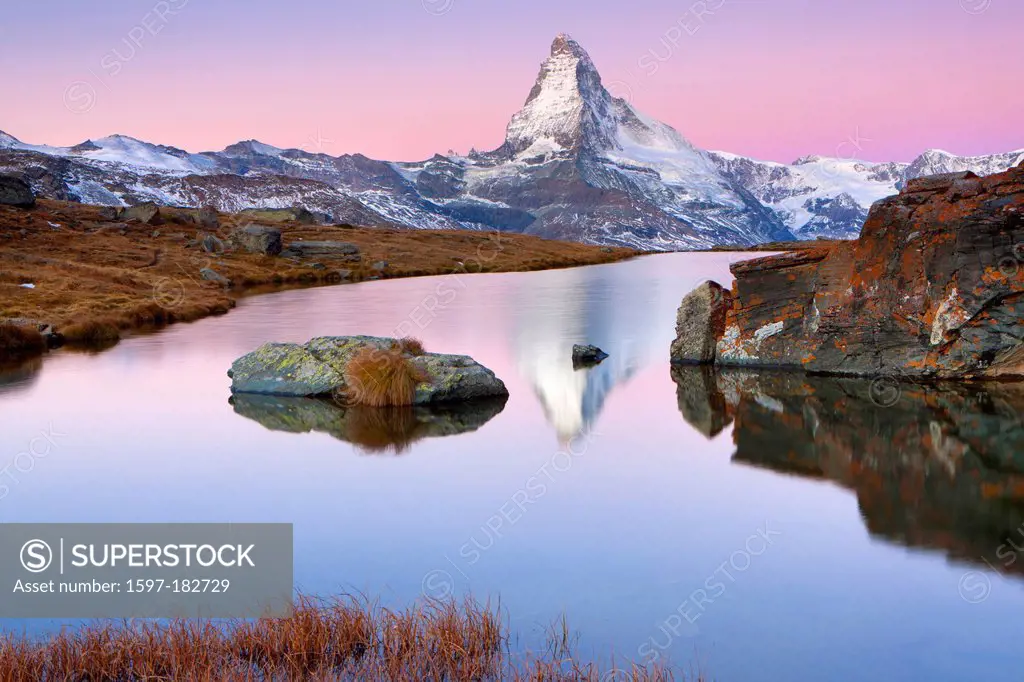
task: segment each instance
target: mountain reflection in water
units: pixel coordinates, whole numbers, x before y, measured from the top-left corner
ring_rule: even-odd
[[[709,439],[732,423],[736,451],[732,461],[787,474],[832,481],[855,492],[866,528],[873,535],[905,546],[944,551],[950,558],[987,566],[996,571],[1024,576],[1024,417],[1024,384],[901,384],[892,404],[880,405],[873,401],[871,380],[743,371],[719,371],[696,367],[672,368],[681,415]]]
[[[655,332],[664,321],[653,318],[654,307],[628,299],[639,292],[616,281],[623,274],[615,268],[579,268],[559,272],[556,289],[528,292],[538,297],[534,305],[515,308],[513,339],[515,362],[520,372],[531,384],[548,420],[561,442],[567,442],[590,431],[611,392],[631,379],[639,369],[665,354]],[[597,366],[575,370],[572,361],[573,344],[594,344],[607,352],[610,356]]]

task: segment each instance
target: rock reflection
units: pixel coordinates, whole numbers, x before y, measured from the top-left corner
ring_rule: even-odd
[[[864,522],[872,535],[906,546],[942,550],[951,558],[987,566],[1000,572],[1024,575],[1024,383],[900,384],[896,400],[885,407],[874,400],[871,380],[807,376],[796,373],[714,372],[697,368],[673,368],[683,418],[710,438],[732,423],[736,451],[733,461],[782,473],[833,481],[856,492]]]
[[[258,422],[269,430],[297,433],[320,432],[355,445],[361,451],[372,454],[402,454],[415,442],[425,438],[450,436],[477,430],[502,411],[505,405],[506,399],[493,399],[439,406],[419,406],[376,408],[358,405],[343,407],[326,400],[238,394],[231,397],[231,402],[237,414]]]

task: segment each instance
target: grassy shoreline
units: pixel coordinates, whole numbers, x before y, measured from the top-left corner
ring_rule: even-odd
[[[107,681],[144,680],[246,681],[257,680],[445,680],[453,682],[499,681],[662,682],[688,679],[682,672],[658,663],[612,662],[608,668],[579,660],[572,649],[574,638],[564,620],[551,628],[545,650],[531,653],[512,653],[508,619],[499,606],[468,599],[463,601],[426,599],[402,611],[385,608],[358,597],[344,597],[328,601],[299,596],[291,617],[223,622],[184,620],[101,623],[36,639],[14,634],[0,634],[0,681],[75,680]]]
[[[33,210],[0,206],[0,324],[9,327],[0,337],[0,363],[24,359],[40,353],[36,330],[47,326],[69,346],[104,348],[116,344],[123,334],[228,313],[241,297],[286,289],[382,279],[487,272],[519,272],[617,262],[640,254],[635,250],[547,240],[532,236],[490,232],[356,227],[344,225],[323,226],[291,220],[278,221],[256,220],[244,214],[217,214],[215,223],[200,223],[199,210],[163,209],[159,218],[147,223],[119,218],[103,207],[41,199]],[[231,242],[235,230],[254,223],[280,229],[285,247],[302,242],[345,242],[359,248],[358,256],[335,254],[269,256],[245,251]],[[25,335],[15,339],[11,325],[24,330]]]

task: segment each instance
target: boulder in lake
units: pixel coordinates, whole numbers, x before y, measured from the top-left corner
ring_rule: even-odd
[[[575,369],[591,367],[600,363],[609,356],[598,347],[591,345],[583,345],[575,344],[572,349],[572,362]]]
[[[24,179],[10,175],[0,175],[0,205],[9,205],[21,208],[31,208],[35,206],[35,197],[30,185]]]
[[[365,349],[385,355],[394,352],[401,346],[397,339],[367,336],[317,337],[305,344],[269,343],[235,361],[228,373],[232,380],[232,393],[314,397],[321,396],[345,396],[358,387],[349,372],[349,362]],[[410,399],[412,406],[456,402],[507,396],[508,392],[504,384],[493,372],[467,356],[427,353],[402,357],[425,379],[416,385]]]
[[[676,331],[677,336],[671,346],[671,360],[676,363],[685,364],[708,364],[714,362],[717,341],[724,333],[727,312],[731,306],[732,300],[730,292],[714,281],[707,281],[685,296],[677,312]]]
[[[1024,377],[1024,166],[981,178],[967,172],[915,179],[898,195],[875,203],[857,241],[820,244],[801,251],[734,263],[731,270],[735,278],[723,325],[712,315],[681,316],[685,322],[674,345],[682,356],[708,361],[706,352],[694,353],[705,334],[715,339],[714,363],[725,366],[794,367],[817,373],[948,378]]]

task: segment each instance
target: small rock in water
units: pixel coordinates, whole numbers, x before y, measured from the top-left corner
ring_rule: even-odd
[[[592,345],[577,345],[573,345],[572,358],[574,369],[578,369],[593,366],[602,362],[609,355],[597,347]]]

